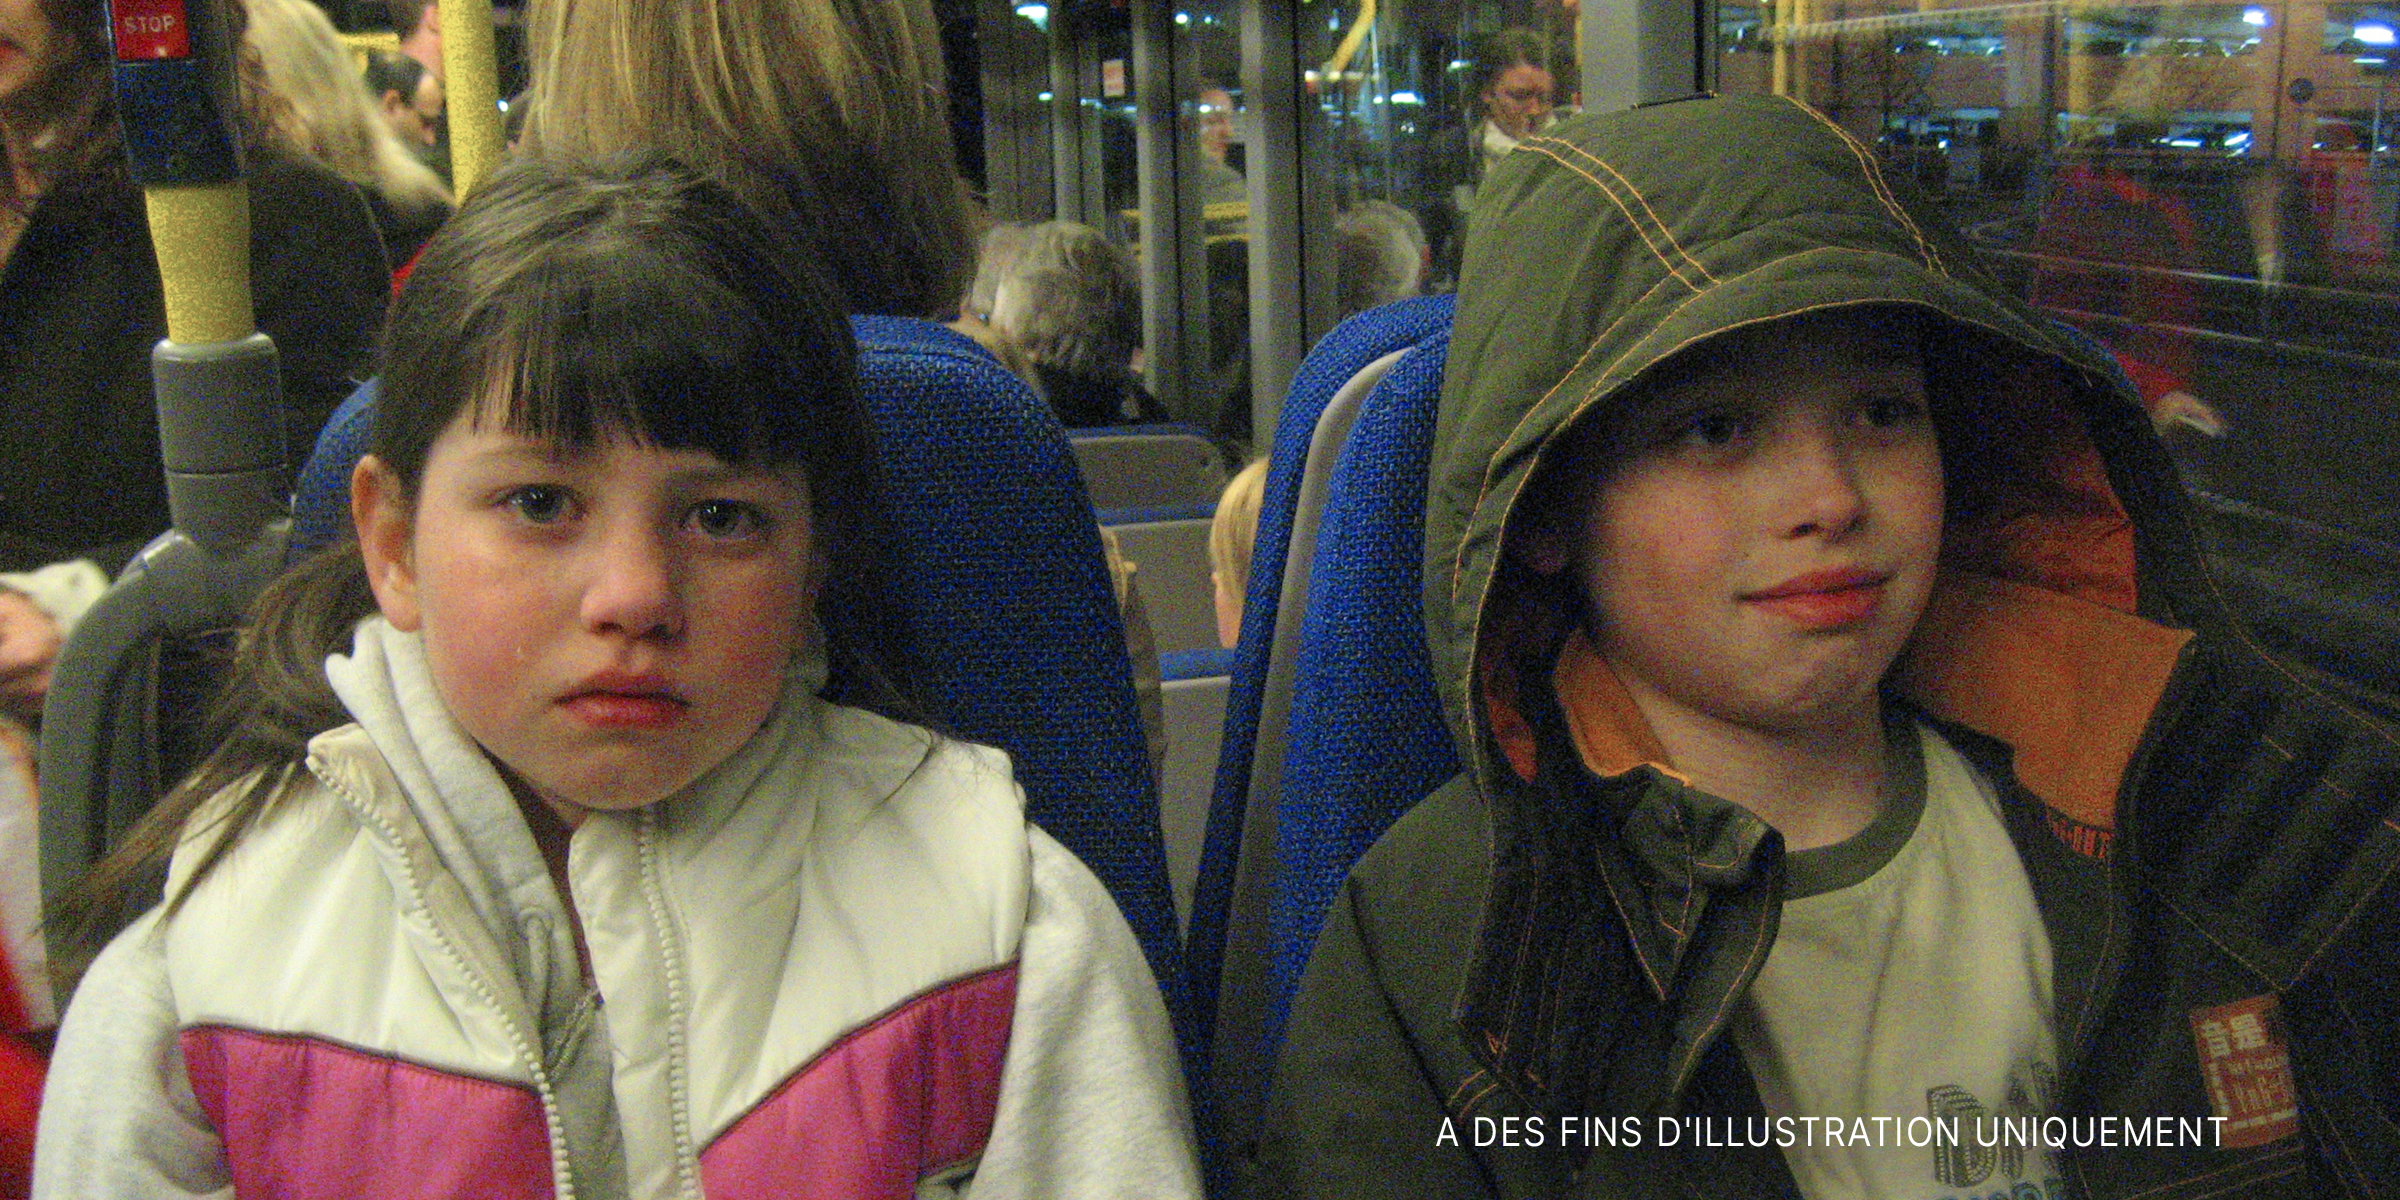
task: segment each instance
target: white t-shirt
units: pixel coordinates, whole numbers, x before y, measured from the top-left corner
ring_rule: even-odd
[[[1893,722],[1883,809],[1869,827],[1842,844],[1790,854],[1787,896],[1777,940],[1732,1030],[1770,1116],[1777,1144],[1808,1200],[1934,1200],[2011,1193],[2020,1181],[2055,1196],[2064,1186],[2046,1150],[2007,1135],[2050,1110],[2056,1071],[2051,949],[2025,871],[2007,835],[1992,787],[1939,734],[1910,722]]]

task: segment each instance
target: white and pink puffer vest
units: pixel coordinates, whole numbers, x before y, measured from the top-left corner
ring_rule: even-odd
[[[1027,825],[1003,755],[818,700],[797,684],[753,741],[685,792],[637,813],[593,814],[574,834],[568,874],[595,976],[585,985],[556,891],[503,783],[436,703],[412,640],[372,620],[328,674],[359,721],[310,743],[310,780],[249,833],[167,924],[166,949],[188,1079],[224,1146],[238,1197],[556,1196],[899,1197],[971,1170],[990,1132],[1010,1030],[1029,887]],[[177,859],[180,879],[206,835]]]

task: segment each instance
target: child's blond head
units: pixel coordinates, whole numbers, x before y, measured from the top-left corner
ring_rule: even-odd
[[[1210,530],[1210,555],[1221,644],[1230,649],[1238,640],[1242,605],[1247,588],[1268,460],[1262,457],[1246,465],[1229,480],[1218,501]]]

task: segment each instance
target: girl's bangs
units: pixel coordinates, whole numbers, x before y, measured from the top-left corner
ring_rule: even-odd
[[[615,435],[668,450],[704,450],[731,464],[777,466],[801,461],[808,390],[804,365],[785,360],[792,346],[766,326],[767,316],[727,288],[721,279],[684,261],[619,243],[607,259],[569,253],[532,266],[488,306],[472,359],[483,385],[474,419],[578,454]]]

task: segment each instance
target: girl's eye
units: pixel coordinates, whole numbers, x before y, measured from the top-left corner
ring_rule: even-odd
[[[1926,415],[1926,406],[1923,400],[1914,396],[1896,395],[1870,399],[1863,408],[1866,422],[1877,428],[1893,428],[1912,423]]]
[[[752,504],[727,500],[713,500],[698,504],[691,512],[689,520],[698,531],[712,538],[725,539],[747,539],[762,536],[771,525],[771,520],[763,510]]]
[[[551,485],[528,485],[512,489],[502,499],[502,504],[520,519],[532,524],[545,525],[560,521],[572,514],[572,495],[567,489]]]

